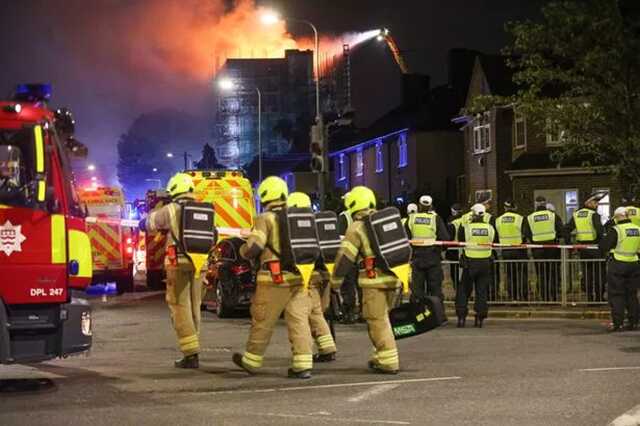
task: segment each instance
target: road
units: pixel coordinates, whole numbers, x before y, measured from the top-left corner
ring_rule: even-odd
[[[399,343],[402,371],[398,376],[371,375],[365,368],[370,346],[364,324],[337,326],[339,358],[335,363],[317,365],[313,379],[306,381],[286,379],[289,346],[284,327],[280,323],[268,352],[263,374],[248,378],[230,362],[231,352],[243,350],[249,324],[248,319],[218,320],[214,314],[205,313],[202,335],[204,347],[200,371],[177,371],[171,364],[177,353],[166,307],[160,299],[97,306],[95,316],[95,345],[90,356],[48,362],[35,368],[20,366],[0,367],[0,379],[27,377],[53,378],[54,388],[30,393],[0,393],[0,425],[184,425],[344,425],[424,425],[604,425],[640,404],[640,332],[607,334],[601,322],[588,320],[517,320],[489,319],[484,329],[446,327]]]

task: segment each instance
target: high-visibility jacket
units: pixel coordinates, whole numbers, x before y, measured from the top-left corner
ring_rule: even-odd
[[[549,210],[541,210],[533,213],[528,216],[528,223],[530,227],[533,242],[543,242],[556,240],[557,236],[555,225],[555,221],[556,217],[555,213]]]
[[[458,234],[460,226],[464,225],[463,224],[463,222],[462,217],[458,217],[460,218],[455,219],[450,222],[453,227],[454,227],[454,231],[453,238],[451,238],[455,241],[458,241]]]
[[[473,212],[470,211],[466,213],[460,218],[462,224],[466,224],[471,223],[473,215]],[[490,213],[486,212],[483,215],[483,222],[489,224],[491,220],[492,216]]]
[[[621,262],[631,263],[639,261],[638,252],[640,249],[640,227],[632,223],[623,223],[615,226],[614,228],[617,234],[617,244],[613,252],[614,259]]]
[[[593,218],[595,211],[587,208],[583,208],[573,213],[573,217],[575,225],[576,233],[576,242],[589,242],[594,241],[598,238],[597,232],[593,224]]]
[[[180,204],[180,200],[194,200],[193,194],[188,193],[177,196],[172,202],[152,211],[147,218],[146,223],[147,230],[151,233],[162,232],[168,232],[168,236],[166,240],[165,254],[170,246],[175,246],[177,254],[177,266],[187,266],[192,265],[192,261],[182,252],[181,244],[177,244],[177,239],[180,238],[180,231],[182,206]],[[169,258],[165,256],[165,267],[170,267],[174,266]]]
[[[408,226],[412,239],[421,240],[435,240],[437,233],[437,214],[434,212],[428,212],[426,213],[416,213],[411,215],[408,219]]]
[[[628,216],[632,223],[638,226],[640,226],[640,210],[638,207],[632,206],[627,206],[626,209]]]
[[[518,214],[511,212],[507,212],[496,219],[496,228],[498,235],[500,244],[522,244],[523,241],[522,228],[524,217]]]
[[[490,224],[482,223],[469,223],[464,225],[465,238],[465,242],[475,244],[489,244],[493,243],[495,236],[495,230]],[[472,259],[486,259],[491,257],[492,253],[492,247],[480,247],[468,246],[464,248],[465,257]]]

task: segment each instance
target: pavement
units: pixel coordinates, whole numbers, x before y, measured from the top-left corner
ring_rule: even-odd
[[[167,309],[159,294],[95,301],[94,347],[90,355],[43,363],[36,366],[0,366],[0,425],[169,425],[412,425],[619,425],[640,424],[640,332],[606,334],[604,320],[488,318],[483,329],[446,327],[399,342],[402,372],[396,376],[376,375],[365,370],[370,347],[365,324],[337,325],[338,361],[316,365],[313,379],[303,381],[285,378],[290,353],[284,324],[279,324],[267,354],[266,364],[261,374],[249,377],[230,362],[232,352],[243,350],[250,324],[247,318],[220,320],[213,314],[205,312],[201,336],[203,344],[200,371],[175,370],[171,362],[179,356]],[[8,379],[38,379],[39,389],[12,388]]]

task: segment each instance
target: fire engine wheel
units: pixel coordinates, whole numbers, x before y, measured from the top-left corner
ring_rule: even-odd
[[[222,285],[219,283],[217,283],[216,288],[216,299],[217,303],[216,304],[217,316],[220,318],[229,318],[234,314],[234,310],[232,306],[227,299],[222,289]]]

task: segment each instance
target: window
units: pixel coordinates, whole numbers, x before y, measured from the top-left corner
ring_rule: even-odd
[[[346,180],[346,167],[345,154],[341,153],[338,157],[337,162],[337,180],[340,181]]]
[[[364,172],[364,166],[363,151],[362,149],[358,149],[356,153],[356,176],[363,176]]]
[[[561,129],[557,121],[548,119],[546,123],[545,135],[546,137],[546,144],[548,147],[552,147],[561,145],[564,141],[565,137],[565,131]]]
[[[401,134],[397,141],[398,147],[398,168],[402,168],[408,166],[408,158],[407,145],[406,134]]]
[[[568,220],[572,217],[574,212],[579,209],[578,198],[578,194],[577,190],[569,190],[565,192],[565,203],[566,219]]]
[[[492,190],[488,189],[483,189],[485,190],[479,190],[475,191],[475,195],[474,198],[476,203],[487,202],[485,201],[492,200],[493,197]]]
[[[597,211],[601,217],[602,224],[605,224],[611,217],[611,209],[609,192],[609,188],[594,188],[592,192],[606,192],[606,195],[599,201]]]
[[[490,128],[490,113],[485,113],[477,116],[474,122],[473,131],[473,150],[474,154],[483,153],[491,151]]]
[[[383,149],[382,151],[383,146],[381,141],[380,141],[375,144],[376,165],[376,173],[380,173],[383,172],[384,168],[384,162]]]
[[[514,148],[525,148],[527,142],[526,125],[526,121],[525,117],[521,114],[515,113],[515,116],[513,130],[513,144]]]

